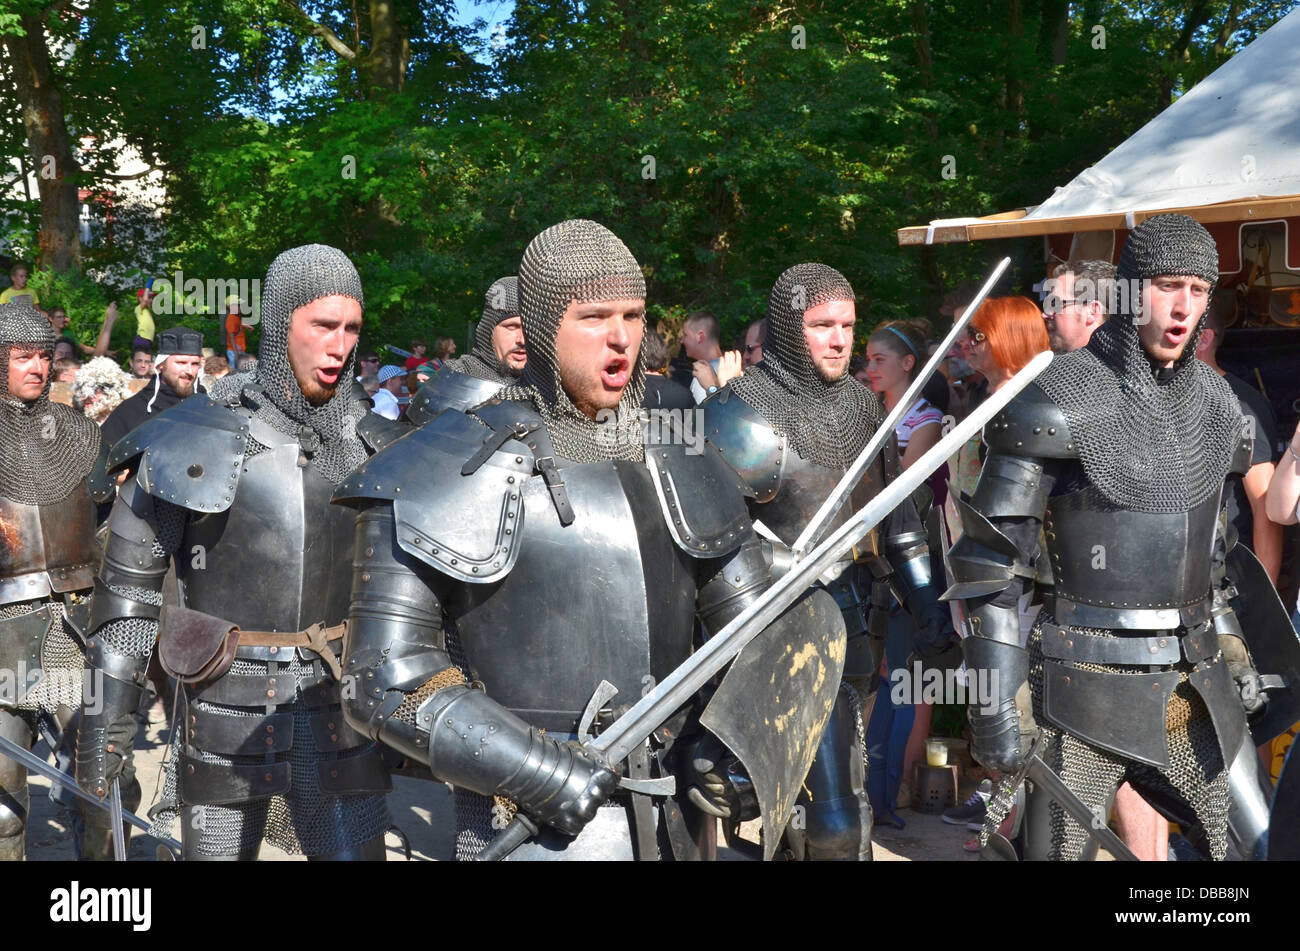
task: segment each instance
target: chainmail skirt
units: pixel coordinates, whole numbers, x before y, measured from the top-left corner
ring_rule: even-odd
[[[16,705],[16,709],[33,711],[42,710],[53,714],[61,707],[75,709],[81,706],[85,665],[85,655],[72,633],[64,614],[63,602],[56,599],[40,599],[0,605],[0,621],[23,616],[49,605],[53,612],[53,623],[42,642],[40,679],[20,684],[16,682],[19,671],[6,672],[15,680],[11,683],[6,683],[0,697],[7,705],[13,705],[13,697],[9,696],[10,688],[15,686],[20,694],[30,684],[30,689]],[[30,679],[37,674],[33,671],[25,671]]]
[[[385,795],[338,795],[323,791],[319,785],[316,764],[323,754],[317,750],[310,717],[325,708],[308,706],[302,698],[302,687],[315,681],[315,667],[298,659],[295,652],[288,671],[298,681],[293,701],[276,706],[276,713],[292,713],[294,725],[293,744],[287,755],[291,766],[291,786],[289,792],[240,804],[196,806],[190,817],[191,829],[182,830],[186,837],[197,835],[199,854],[220,856],[253,851],[264,839],[289,854],[326,855],[363,844],[382,835],[392,823]],[[180,809],[176,772],[181,752],[181,733],[173,729],[160,804],[151,813],[154,822],[150,832],[156,836],[168,835]],[[264,712],[194,701],[198,709],[217,716],[262,717]],[[256,660],[237,659],[230,669],[232,674],[267,675],[268,663]],[[227,757],[200,751],[201,761],[224,765],[264,762],[261,757]],[[283,676],[283,664],[275,665]]]
[[[1169,768],[1158,768],[1097,747],[1051,725],[1044,717],[1042,705],[1043,687],[1042,621],[1057,623],[1045,610],[1029,637],[1029,683],[1033,698],[1034,715],[1042,734],[1041,754],[1044,761],[1102,822],[1117,786],[1126,781],[1147,799],[1176,817],[1199,852],[1216,861],[1223,860],[1227,850],[1228,778],[1217,735],[1206,706],[1187,679],[1193,665],[1182,661],[1172,667],[1180,676],[1165,714]],[[1053,800],[1050,804],[1050,860],[1078,860],[1091,835]],[[1011,809],[1016,791],[1010,788],[1010,777],[1005,775],[987,811],[980,842],[985,845]],[[1080,664],[1084,669],[1122,674],[1148,672],[1146,667]],[[1070,628],[1103,637],[1117,636],[1111,631],[1088,628]]]

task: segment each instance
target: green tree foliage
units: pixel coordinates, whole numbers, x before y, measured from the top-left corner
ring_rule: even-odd
[[[987,214],[1036,203],[1099,158],[1287,12],[1285,2],[1128,0],[846,0],[840,3],[673,0],[653,5],[621,0],[521,0],[493,43],[452,24],[452,2],[355,3],[342,0],[96,0],[66,32],[76,51],[61,69],[73,128],[106,141],[120,135],[168,175],[166,265],[200,277],[257,277],[283,248],[310,240],[334,244],[354,255],[366,283],[368,342],[406,344],[409,336],[448,333],[462,342],[492,279],[516,271],[521,251],[537,231],[567,216],[589,216],[612,226],[646,267],[652,313],[669,319],[702,307],[720,314],[729,337],[763,312],[766,292],[779,271],[800,260],[819,259],[843,269],[858,290],[863,329],[880,319],[932,314],[940,296],[1004,247],[899,248],[894,229],[940,217]],[[1041,243],[1027,240],[1015,248],[1024,287],[1041,275]],[[86,159],[87,176],[106,189],[111,155]],[[11,29],[10,4],[0,3],[0,30]],[[193,49],[196,26],[204,26],[206,49]],[[0,137],[16,135],[9,116]]]

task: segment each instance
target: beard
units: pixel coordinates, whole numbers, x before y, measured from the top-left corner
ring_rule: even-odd
[[[523,367],[516,369],[510,365],[507,359],[503,358],[498,358],[497,363],[497,369],[500,375],[509,379],[518,379],[521,375],[523,371]]]
[[[827,370],[823,362],[814,363],[814,370],[819,379],[828,384],[834,384],[844,379],[848,371],[848,365],[849,361],[846,360],[842,368],[834,371]]]
[[[340,374],[339,381],[327,387],[310,377],[305,378],[294,368],[295,379],[303,396],[310,406],[317,407],[324,405],[335,395],[345,375]]]

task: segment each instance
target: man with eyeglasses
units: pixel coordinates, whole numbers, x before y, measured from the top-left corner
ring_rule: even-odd
[[[1078,350],[1087,344],[1093,332],[1105,322],[1108,314],[1108,302],[1113,300],[1116,269],[1114,265],[1102,260],[1071,260],[1056,266],[1047,284],[1043,305],[1043,313],[1052,351],[1057,354]]]
[[[764,356],[762,342],[766,327],[766,319],[760,319],[750,324],[746,331],[742,351],[742,360],[744,368],[748,368],[762,361]]]

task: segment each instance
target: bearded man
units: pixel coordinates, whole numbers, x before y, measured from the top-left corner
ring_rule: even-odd
[[[628,784],[612,764],[575,742],[609,723],[692,654],[697,615],[706,632],[717,632],[770,584],[768,566],[750,528],[739,480],[714,450],[671,439],[650,440],[640,418],[645,386],[641,350],[646,290],[639,263],[615,235],[594,221],[570,220],[546,229],[530,243],[521,263],[518,291],[529,360],[518,382],[468,413],[448,410],[370,461],[341,487],[335,500],[358,507],[356,571],[348,631],[347,672],[361,688],[345,708],[351,726],[422,762],[455,789],[458,858],[477,856],[516,808],[543,826],[539,836],[513,854],[520,859],[712,859],[716,823],[687,799],[739,804],[754,797],[747,775],[697,755],[709,743],[695,702],[682,707],[627,759]],[[786,649],[797,632],[822,680],[838,677],[844,627],[832,599],[813,591],[759,635]],[[833,694],[802,693],[796,718],[809,717],[808,731],[793,727],[773,744],[821,733]],[[812,740],[797,752],[786,789],[798,783],[811,759]]]
[[[802,263],[789,268],[776,280],[768,300],[762,361],[703,404],[706,435],[754,491],[749,501],[750,516],[770,531],[777,564],[788,563],[788,551],[879,427],[883,417],[876,397],[847,374],[856,319],[854,290],[841,273],[821,263]],[[857,565],[849,558],[822,580],[844,612],[849,642],[844,674],[866,692],[880,660],[868,634],[868,610],[888,611],[892,594],[915,620],[915,648],[927,660],[955,647],[957,637],[932,585],[925,529],[913,503],[907,499],[863,545]],[[858,690],[845,683],[798,802],[806,812],[802,829],[792,825],[785,833],[792,858],[869,860],[871,811],[867,796]],[[871,464],[825,533],[829,534],[865,504],[885,485],[885,457],[897,459],[896,445],[892,439],[886,451]]]
[[[363,294],[357,271],[341,250],[310,244],[284,252],[273,261],[265,279],[258,369],[221,378],[208,396],[196,395],[145,422],[114,445],[108,471],[128,473],[109,520],[109,534],[92,610],[88,663],[105,676],[103,709],[85,708],[77,749],[77,780],[88,792],[105,796],[122,760],[108,728],[122,711],[134,709],[155,637],[162,665],[182,686],[159,828],[180,812],[185,859],[254,860],[263,839],[312,859],[383,859],[390,780],[374,743],[348,729],[341,716],[339,656],[350,581],[352,519],[327,503],[336,486],[392,434],[391,424],[368,412],[364,394],[352,387],[354,352],[362,324]],[[162,607],[161,588],[170,565],[179,576],[180,604]]]
[[[465,356],[445,361],[442,368],[412,397],[407,417],[416,425],[423,425],[443,410],[453,407],[463,411],[483,402],[501,388],[517,381],[528,360],[519,305],[517,276],[506,276],[495,281],[487,291],[483,311],[475,331],[475,345]]]
[[[0,688],[0,735],[29,751],[42,734],[55,749],[58,733],[82,701],[83,648],[80,634],[94,577],[94,509],[88,479],[102,447],[98,429],[86,416],[48,399],[55,336],[47,320],[25,298],[0,304],[0,434],[5,462],[0,467],[0,667],[12,677],[7,688]],[[30,801],[25,767],[0,754],[0,861],[23,861],[25,836]],[[111,832],[106,815],[90,808],[81,844],[83,853],[95,843],[102,858]],[[129,809],[139,802],[140,789],[128,768],[122,799]]]

